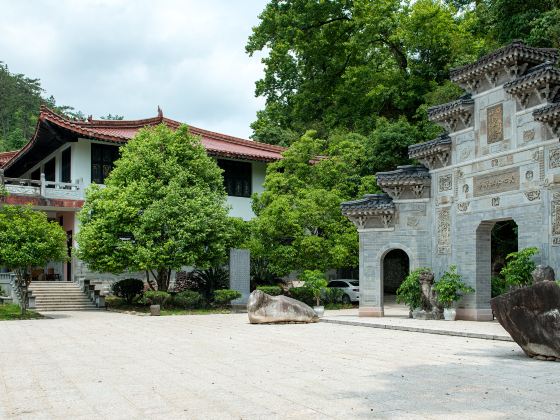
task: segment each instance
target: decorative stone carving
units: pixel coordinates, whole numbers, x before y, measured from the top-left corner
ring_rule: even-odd
[[[474,190],[474,196],[476,197],[519,189],[519,167],[510,169],[485,175],[476,176],[473,180]]]
[[[453,175],[450,174],[446,175],[441,175],[439,178],[439,191],[442,192],[452,190],[452,176]]]
[[[493,197],[492,200],[492,206],[494,207],[498,207],[500,204],[500,197]]]
[[[417,319],[441,319],[443,310],[442,306],[438,302],[436,292],[433,287],[434,283],[434,273],[427,271],[425,271],[420,274],[419,279],[422,293],[421,300],[421,308],[413,312],[413,317]]]
[[[543,281],[555,281],[555,273],[552,267],[548,266],[538,265],[532,273],[533,283],[537,283]]]
[[[531,191],[527,191],[526,190],[525,195],[529,201],[532,201],[539,200],[541,195],[540,190],[533,190]]]
[[[560,235],[560,201],[553,200],[555,201],[552,201],[552,234],[555,235]]]
[[[412,228],[415,229],[418,227],[419,223],[419,218],[414,216],[412,216],[407,218],[407,226]]]
[[[450,208],[448,207],[446,208],[441,208],[438,212],[438,222],[437,226],[438,232],[438,254],[448,254],[450,251],[450,223],[451,225],[450,216]]]
[[[560,167],[560,148],[550,149],[549,160],[549,168],[551,168],[551,169]]]
[[[457,207],[459,211],[463,212],[467,211],[469,206],[470,202],[462,202],[457,204]]]
[[[281,323],[311,323],[318,322],[318,317],[314,310],[304,303],[286,296],[270,296],[259,290],[255,290],[250,294],[247,306],[249,321],[252,324]]]
[[[464,184],[462,188],[463,192],[463,193],[467,194],[469,192],[470,188],[468,184]]]
[[[535,129],[529,129],[531,130],[527,130],[523,131],[523,141],[525,142],[529,142],[534,140],[535,138]]]
[[[472,149],[469,147],[464,147],[460,150],[459,155],[459,157],[461,161],[467,160],[470,156],[472,152]]]
[[[491,162],[491,166],[492,168],[496,167],[500,167],[510,165],[513,163],[513,155],[509,155],[498,158],[492,159]]]
[[[560,287],[553,281],[543,281],[528,287],[521,288],[494,298],[490,301],[493,312],[500,323],[527,355],[542,360],[560,360]]]
[[[498,104],[487,109],[487,143],[490,144],[499,142],[503,140],[503,104]]]
[[[531,170],[530,170],[525,173],[525,178],[527,181],[531,181],[533,179],[534,175],[533,171]]]

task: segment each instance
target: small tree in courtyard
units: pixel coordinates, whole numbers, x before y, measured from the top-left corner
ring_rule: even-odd
[[[186,266],[205,268],[225,260],[235,225],[227,215],[226,198],[221,172],[215,161],[207,155],[205,150],[197,137],[190,135],[185,125],[174,131],[162,124],[156,127],[142,129],[129,143],[121,148],[121,158],[117,161],[114,169],[107,179],[105,188],[93,185],[88,189],[85,203],[79,215],[82,227],[77,237],[79,247],[78,255],[92,270],[119,273],[127,270],[144,271],[155,280],[158,290],[168,291],[171,270]],[[155,288],[154,282],[149,281],[151,287]]]
[[[48,221],[46,213],[35,211],[26,206],[13,206],[7,205],[0,208],[0,266],[6,266],[16,274],[16,286],[20,301],[21,313],[24,314],[27,308],[28,286],[31,280],[31,272],[33,267],[43,267],[50,261],[63,261],[67,258],[66,235],[64,231],[58,223]]]

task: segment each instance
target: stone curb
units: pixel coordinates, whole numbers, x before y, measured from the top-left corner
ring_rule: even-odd
[[[427,328],[420,328],[404,326],[384,324],[377,324],[352,321],[329,319],[322,318],[319,322],[331,323],[335,324],[357,326],[382,329],[387,329],[412,332],[462,337],[490,340],[513,342],[512,337],[505,336],[486,334],[444,330],[439,330]]]

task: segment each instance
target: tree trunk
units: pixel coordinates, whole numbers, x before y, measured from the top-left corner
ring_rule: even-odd
[[[169,285],[169,279],[170,275],[169,270],[164,268],[165,269],[158,269],[157,274],[157,278],[158,290],[163,291],[168,291]]]

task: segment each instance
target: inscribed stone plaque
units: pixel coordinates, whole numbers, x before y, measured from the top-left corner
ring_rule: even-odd
[[[241,293],[242,297],[233,301],[232,304],[237,305],[242,305],[246,304],[250,293],[250,254],[249,250],[243,249],[232,249],[230,251],[229,269],[230,279],[230,289],[236,290]]]
[[[519,189],[520,180],[519,179],[519,168],[514,168],[506,170],[494,172],[486,175],[477,176],[473,178],[474,194],[475,197],[515,190]]]
[[[450,212],[450,208],[444,208],[439,210],[438,215],[437,234],[438,232],[438,254],[448,254],[450,251],[450,235],[451,229]]]
[[[487,141],[488,144],[499,142],[503,140],[503,108],[502,104],[494,106],[487,109],[487,124],[488,128]]]
[[[452,176],[453,175],[449,174],[447,175],[441,175],[439,178],[439,190],[440,192],[452,190]]]

